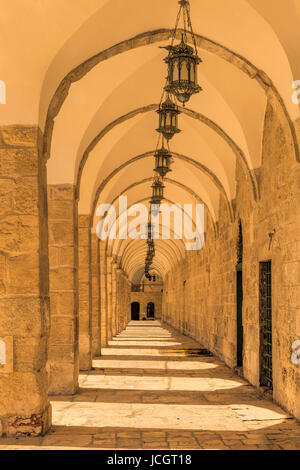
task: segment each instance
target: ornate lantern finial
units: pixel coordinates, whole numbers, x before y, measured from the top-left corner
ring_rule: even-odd
[[[170,153],[164,146],[164,143],[162,143],[162,147],[156,151],[154,155],[155,159],[155,167],[154,171],[159,174],[162,179],[166,176],[167,173],[171,171],[170,166],[173,161],[172,155]]]
[[[165,47],[169,52],[168,56],[164,59],[168,66],[168,80],[165,89],[167,92],[172,93],[185,107],[185,104],[193,94],[198,93],[203,89],[198,85],[197,74],[197,66],[202,61],[198,56],[196,40],[192,27],[189,1],[185,0],[179,0],[180,9],[177,20],[171,45]],[[174,42],[178,28],[181,12],[183,17],[183,30],[181,42],[174,46]],[[194,44],[194,48],[187,44],[187,32],[191,35]]]
[[[165,187],[163,183],[160,179],[156,178],[153,183],[152,186],[152,197],[150,201],[151,204],[156,205],[160,205],[161,202],[164,197],[164,189]]]
[[[173,138],[174,134],[181,132],[178,126],[178,116],[180,112],[177,105],[171,100],[169,93],[168,94],[166,100],[160,105],[157,111],[159,115],[159,126],[156,130],[163,135],[164,138],[168,141]]]

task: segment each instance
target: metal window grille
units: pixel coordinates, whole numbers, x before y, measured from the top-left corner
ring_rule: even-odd
[[[273,387],[272,354],[272,286],[271,265],[271,261],[268,261],[260,263],[260,307],[261,329],[261,385],[269,387],[271,390]]]

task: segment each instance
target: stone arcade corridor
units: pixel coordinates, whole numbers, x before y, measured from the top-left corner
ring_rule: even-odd
[[[0,0],[0,445],[30,447],[165,448],[298,448],[299,442],[300,394],[300,33],[300,0]],[[209,355],[183,355],[180,348],[204,348]]]
[[[130,322],[126,330],[109,342],[109,347],[103,349],[103,357],[93,360],[93,371],[80,374],[80,392],[73,396],[50,397],[53,411],[53,428],[46,437],[10,439],[0,439],[0,450],[9,447],[16,449],[57,449],[61,448],[72,449],[224,449],[243,450],[266,449],[300,449],[300,424],[279,407],[263,397],[251,386],[213,356],[205,355],[196,357],[185,355],[190,350],[199,351],[200,345],[184,336],[180,336],[170,328],[162,327],[158,321],[152,322]]]

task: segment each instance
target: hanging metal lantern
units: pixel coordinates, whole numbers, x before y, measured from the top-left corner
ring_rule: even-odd
[[[173,161],[173,159],[170,153],[163,145],[162,148],[157,150],[154,155],[155,159],[155,167],[154,171],[159,174],[161,178],[165,177],[167,173],[171,171],[170,166]]]
[[[189,101],[190,97],[194,94],[199,93],[202,89],[197,82],[197,67],[202,61],[195,52],[193,48],[185,43],[183,33],[181,43],[175,46],[167,46],[166,49],[169,50],[169,55],[164,59],[168,66],[168,82],[165,88],[166,91],[175,95],[178,100],[185,106],[185,103]]]
[[[166,99],[159,107],[157,111],[159,115],[159,126],[157,132],[161,133],[168,142],[176,133],[182,132],[178,127],[178,114],[180,114],[178,107],[174,104],[170,98],[169,93]]]
[[[164,189],[165,187],[162,181],[158,179],[155,179],[154,183],[152,185],[152,197],[150,201],[151,205],[160,205],[161,202],[164,197]]]
[[[202,88],[198,85],[197,72],[197,65],[202,62],[198,55],[196,39],[194,34],[191,20],[190,3],[188,0],[179,0],[180,9],[177,18],[171,45],[164,47],[169,52],[168,56],[164,59],[168,66],[168,74],[167,83],[165,87],[166,91],[176,96],[177,100],[185,106],[185,104],[193,94],[198,93]],[[183,32],[181,42],[175,46],[174,43],[179,26],[181,15],[183,20]],[[193,47],[189,46],[187,43],[188,32],[193,42]]]

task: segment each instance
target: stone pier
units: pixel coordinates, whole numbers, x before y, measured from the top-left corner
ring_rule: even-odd
[[[54,185],[48,187],[49,221],[49,246],[50,280],[51,324],[49,351],[49,394],[71,394],[76,392],[78,388],[78,283],[78,261],[77,218],[77,211],[74,187],[70,185]]]
[[[79,366],[80,370],[89,370],[92,366],[92,323],[91,312],[92,308],[91,301],[91,249],[90,218],[88,215],[79,215],[78,220],[78,238],[79,260],[79,312]]]
[[[47,194],[45,162],[41,160],[39,131],[36,127],[16,126],[0,127],[0,215],[1,219],[0,234],[0,346],[1,350],[0,361],[0,435],[16,436],[45,434],[51,423],[51,410],[48,398],[48,382],[46,369],[47,351],[50,324],[49,307],[48,245],[47,226]]]

